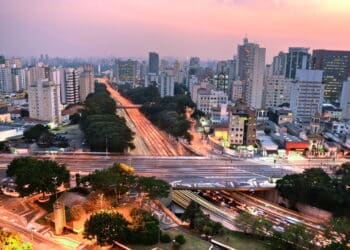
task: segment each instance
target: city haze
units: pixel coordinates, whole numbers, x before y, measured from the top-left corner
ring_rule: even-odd
[[[97,1],[76,0],[46,1],[34,0],[30,1],[18,0],[8,1],[2,0],[0,12],[0,33],[5,34],[0,41],[0,52],[8,56],[27,56],[43,54],[65,57],[113,56],[122,57],[146,57],[148,51],[157,51],[163,56],[174,56],[181,57],[198,56],[204,59],[229,59],[236,53],[237,44],[242,42],[243,36],[248,36],[249,40],[267,48],[267,62],[281,50],[285,50],[290,46],[298,46],[344,50],[349,49],[350,40],[349,29],[350,17],[348,13],[350,2],[345,0],[304,1],[298,0],[218,0],[170,1],[166,0],[130,1],[109,0]]]

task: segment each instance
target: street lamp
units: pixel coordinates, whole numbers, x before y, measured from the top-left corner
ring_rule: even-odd
[[[56,200],[57,202],[57,189],[58,179],[57,181],[58,177],[57,176],[53,176],[55,177],[52,177],[52,181],[54,185],[55,189],[55,194]]]

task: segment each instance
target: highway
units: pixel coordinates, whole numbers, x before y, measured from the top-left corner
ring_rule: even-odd
[[[201,188],[225,188],[254,187],[255,183],[257,188],[262,183],[267,183],[271,177],[280,177],[291,172],[282,168],[274,168],[268,165],[264,165],[257,163],[240,160],[234,161],[219,159],[211,159],[206,157],[180,156],[174,157],[134,156],[114,156],[80,155],[37,155],[36,157],[42,159],[50,159],[65,164],[70,171],[77,172],[88,173],[98,169],[102,169],[110,167],[114,162],[125,163],[134,167],[137,174],[145,176],[154,176],[165,180],[172,184],[179,187],[196,189]],[[5,170],[15,155],[4,155],[0,160],[0,169]]]
[[[169,141],[167,137],[157,128],[137,109],[125,109],[128,116],[134,125],[137,131],[136,132],[144,141],[149,153],[148,155],[170,156],[174,156],[188,154],[186,150],[179,145],[176,147],[171,143]],[[105,85],[112,98],[119,104],[126,107],[135,105],[132,102],[120,95],[120,93],[111,86],[107,78],[100,78],[99,81]]]

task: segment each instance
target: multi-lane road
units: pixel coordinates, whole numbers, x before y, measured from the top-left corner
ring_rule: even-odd
[[[158,129],[137,109],[125,109],[126,114],[127,112],[128,117],[133,124],[136,130],[135,132],[140,136],[144,142],[146,146],[148,151],[148,155],[169,156],[174,156],[188,154],[185,149],[180,146],[182,145],[176,145],[176,147],[171,143],[170,143],[168,138]],[[122,106],[133,106],[134,104],[129,100],[120,95],[120,93],[111,86],[107,78],[102,78],[98,80],[105,85],[112,98],[118,103]]]
[[[282,168],[275,168],[266,164],[262,164],[240,160],[234,161],[219,159],[211,159],[207,157],[179,156],[175,157],[149,156],[114,156],[86,155],[38,155],[35,157],[55,160],[60,163],[65,164],[70,171],[75,172],[89,173],[97,169],[107,168],[116,162],[129,164],[135,168],[137,174],[147,176],[154,176],[165,180],[179,187],[190,188],[222,188],[249,187],[261,183],[267,183],[271,177],[279,177],[292,172]],[[6,170],[7,165],[15,156],[11,155],[3,155],[0,160],[0,169]]]

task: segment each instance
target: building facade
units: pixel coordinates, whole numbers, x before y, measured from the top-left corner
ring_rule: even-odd
[[[159,89],[161,97],[168,96],[174,96],[174,76],[163,72],[160,76],[160,84]]]
[[[94,93],[95,90],[94,75],[92,71],[84,71],[80,74],[79,81],[80,99],[81,101],[85,101],[86,97],[91,93]]]
[[[76,69],[72,68],[66,68],[65,71],[65,85],[64,98],[62,98],[63,104],[75,104],[81,102],[80,98],[79,81],[79,73]]]
[[[313,53],[312,64],[313,62],[313,69],[323,70],[323,81],[325,85],[324,95],[324,99],[329,102],[338,102],[340,101],[342,85],[347,79],[350,75],[350,51],[321,50],[314,50]]]
[[[296,75],[296,80],[292,83],[290,103],[290,107],[293,113],[294,117],[302,122],[309,122],[312,116],[316,113],[321,113],[323,98],[324,86],[322,82],[322,77],[323,71],[319,70],[297,70]]]
[[[343,84],[342,88],[341,101],[340,107],[342,108],[343,119],[345,119],[350,120],[350,76]]]
[[[232,108],[229,112],[229,116],[228,139],[231,146],[254,146],[256,142],[256,110],[250,108],[244,104],[240,103]]]
[[[58,124],[62,123],[62,117],[61,115],[62,107],[60,99],[60,85],[51,81],[45,80],[39,80],[35,82],[30,86],[28,90],[28,94],[29,114],[31,118],[55,123]]]
[[[262,95],[264,82],[265,60],[266,48],[260,48],[258,44],[249,43],[246,37],[243,44],[238,46],[238,75],[243,84],[243,98],[246,103],[250,107],[258,109],[262,107]]]
[[[159,75],[159,54],[158,54],[154,52],[150,52],[149,55],[149,61],[148,66],[149,64],[149,68],[148,72],[154,74]]]
[[[283,104],[290,103],[291,89],[292,79],[289,79],[284,76],[280,75],[271,75],[273,76],[267,78],[266,80],[264,92],[265,92],[264,106],[265,108],[276,107],[280,106]]]

